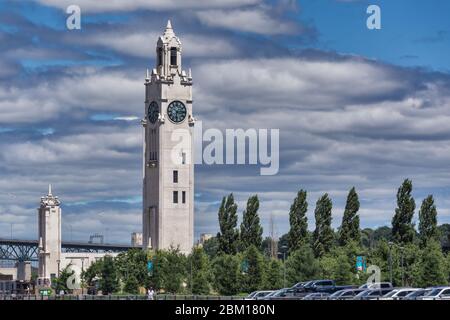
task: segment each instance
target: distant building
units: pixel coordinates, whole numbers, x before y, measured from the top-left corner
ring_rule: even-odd
[[[131,245],[134,247],[142,247],[143,241],[143,234],[140,232],[133,232],[131,235]]]
[[[39,248],[38,259],[39,263],[37,283],[37,288],[46,287],[50,287],[53,279],[59,276],[59,271],[69,266],[78,275],[96,261],[108,255],[114,257],[118,253],[94,252],[62,252],[61,247],[61,212],[60,201],[58,197],[52,194],[51,186],[49,186],[48,194],[41,198],[40,206],[38,209],[38,230]],[[18,277],[27,278],[31,275],[29,264],[23,264],[18,266]]]
[[[199,245],[203,245],[206,241],[212,238],[213,236],[212,234],[204,233],[200,235],[199,244]]]

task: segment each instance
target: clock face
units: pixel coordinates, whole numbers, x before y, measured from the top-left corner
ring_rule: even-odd
[[[152,102],[151,102],[148,108],[148,120],[153,124],[155,123],[158,118],[159,111],[158,104],[154,101]]]
[[[167,111],[170,120],[176,123],[182,122],[186,117],[187,111],[185,106],[182,102],[178,101],[174,101],[169,104]]]

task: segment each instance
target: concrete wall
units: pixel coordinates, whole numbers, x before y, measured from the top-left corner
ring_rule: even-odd
[[[11,267],[13,268],[0,268],[0,274],[5,275],[11,276],[14,278],[11,280],[17,280],[17,268],[15,267]]]

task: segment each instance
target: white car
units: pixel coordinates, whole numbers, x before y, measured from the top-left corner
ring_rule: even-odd
[[[416,291],[421,290],[417,288],[397,288],[399,289],[395,289],[390,292],[379,298],[379,300],[401,300],[409,294]]]
[[[422,300],[450,300],[450,287],[435,287],[437,288],[432,288],[432,289],[428,294],[423,296],[421,299]]]
[[[268,291],[257,291],[253,292],[248,296],[243,300],[257,300],[262,298],[273,292],[275,292],[271,290],[266,290]]]

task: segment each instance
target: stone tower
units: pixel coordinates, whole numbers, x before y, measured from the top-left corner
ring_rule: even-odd
[[[193,245],[194,180],[193,141],[193,128],[195,120],[192,114],[192,79],[190,69],[187,74],[182,68],[182,49],[180,40],[175,34],[169,20],[164,33],[158,40],[156,48],[156,65],[151,72],[147,71],[145,82],[145,117],[142,121],[144,135],[143,152],[143,248],[166,249],[172,246],[177,247],[184,253],[189,253]]]
[[[58,276],[58,272],[61,255],[61,213],[60,202],[58,197],[52,195],[51,185],[50,184],[47,196],[41,197],[40,206],[38,210],[38,224],[39,254],[38,258],[39,262],[38,277],[38,286],[49,286],[53,278]]]

